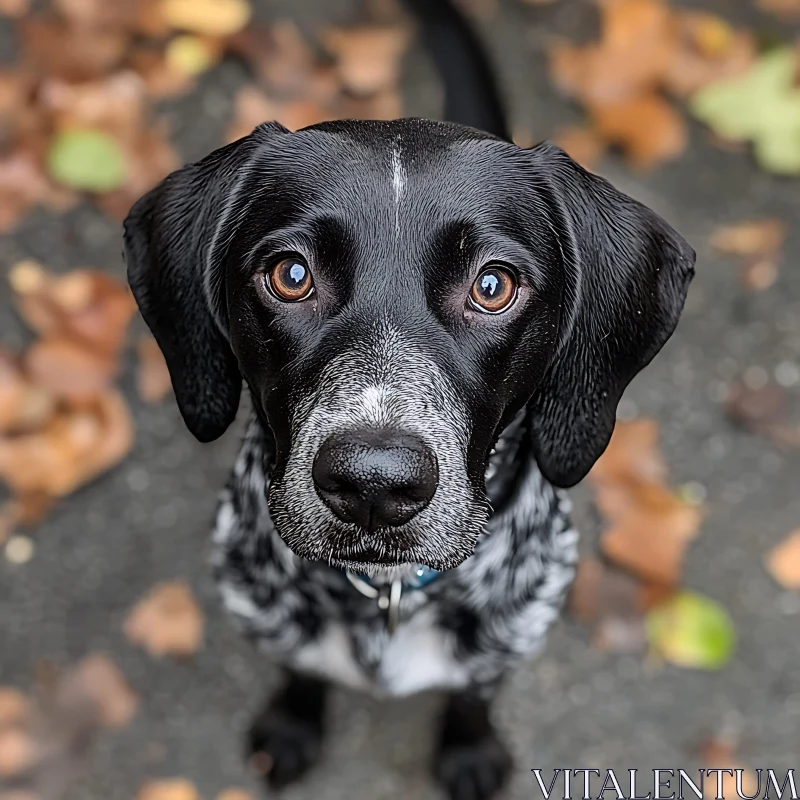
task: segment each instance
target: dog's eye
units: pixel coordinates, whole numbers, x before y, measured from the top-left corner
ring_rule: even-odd
[[[500,313],[508,309],[513,303],[517,294],[517,284],[513,275],[507,270],[499,266],[485,269],[478,277],[472,287],[469,300],[472,305],[479,310],[486,313]]]
[[[269,270],[269,285],[274,294],[283,301],[292,302],[306,299],[311,293],[313,289],[313,283],[310,270],[302,260],[296,257],[282,259]]]

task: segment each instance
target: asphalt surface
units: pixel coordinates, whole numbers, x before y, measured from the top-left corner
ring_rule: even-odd
[[[674,483],[696,482],[707,494],[708,516],[687,560],[684,582],[722,602],[736,623],[739,640],[735,656],[722,671],[710,673],[647,666],[640,657],[608,655],[591,649],[586,632],[570,620],[557,624],[540,661],[516,672],[497,707],[497,719],[517,758],[510,798],[535,797],[531,767],[661,768],[698,766],[697,743],[720,729],[735,733],[742,741],[742,760],[753,767],[797,768],[800,745],[800,595],[780,591],[763,569],[762,554],[800,524],[800,452],[780,452],[773,444],[730,427],[721,408],[728,382],[746,369],[754,382],[778,371],[797,410],[800,384],[791,382],[800,364],[800,183],[761,174],[748,157],[714,148],[700,127],[692,127],[690,149],[681,160],[647,175],[636,175],[612,157],[599,170],[626,191],[656,208],[698,249],[698,273],[679,330],[657,360],[633,383],[623,402],[622,414],[655,416],[661,426],[663,446]],[[276,680],[276,671],[237,636],[218,606],[207,568],[208,534],[216,497],[237,449],[239,427],[214,444],[201,446],[185,431],[172,400],[151,408],[136,401],[130,366],[122,383],[135,413],[138,441],[122,466],[65,501],[35,532],[36,556],[22,567],[0,560],[0,683],[31,687],[37,663],[69,664],[89,652],[106,652],[119,664],[142,699],[138,716],[124,731],[101,736],[70,798],[131,800],[141,782],[149,777],[184,776],[195,782],[207,800],[229,785],[259,788],[243,764],[241,740],[247,721]],[[438,698],[429,696],[382,704],[342,691],[335,694],[324,763],[284,797],[362,800],[441,797],[426,774]],[[540,139],[580,117],[547,83],[544,54],[549,35],[585,36],[594,24],[585,4],[568,0],[540,8],[506,0],[499,15],[481,24],[501,74],[516,125]],[[57,271],[92,264],[122,277],[119,227],[91,207],[81,207],[61,217],[37,211],[0,244],[0,271],[24,257],[36,258]],[[125,641],[120,627],[128,610],[157,580],[187,578],[207,614],[206,644],[191,664],[155,661]],[[760,295],[743,294],[732,262],[715,256],[706,242],[716,224],[763,216],[778,216],[790,225],[785,261],[777,285]],[[227,63],[203,81],[199,93],[168,106],[181,156],[192,161],[220,144],[235,90],[247,80],[240,67]],[[437,116],[441,93],[426,57],[417,47],[407,59],[405,90],[408,114]],[[308,25],[359,20],[358,10],[347,0],[264,2],[264,15],[287,13]],[[786,37],[784,26],[754,14],[746,0],[718,0],[703,5]],[[0,300],[0,339],[9,346],[22,345],[26,335],[4,292]],[[584,486],[574,491],[586,550],[592,550],[599,529]],[[0,44],[11,59],[11,37],[3,30]]]

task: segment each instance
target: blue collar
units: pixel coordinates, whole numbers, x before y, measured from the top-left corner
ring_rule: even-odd
[[[421,589],[427,586],[439,577],[442,573],[439,571],[422,564],[418,564],[413,571],[412,575],[401,582],[402,591],[408,591]],[[361,591],[368,596],[376,597],[380,586],[376,586],[368,575],[353,572],[349,570],[344,571],[349,580]],[[364,592],[362,588],[370,587],[375,593],[369,591]]]

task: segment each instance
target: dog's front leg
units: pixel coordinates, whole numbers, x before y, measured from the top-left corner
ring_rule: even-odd
[[[262,773],[270,786],[275,789],[284,787],[302,777],[316,762],[320,755],[324,723],[325,701],[328,686],[325,682],[287,670],[285,686],[268,701],[264,708],[254,719],[249,734],[249,751],[254,766]]]
[[[498,737],[490,718],[490,707],[496,687],[477,686],[448,696],[438,747],[435,754],[434,773],[452,800],[487,800],[495,796],[505,784],[511,771],[512,761],[508,751]]]

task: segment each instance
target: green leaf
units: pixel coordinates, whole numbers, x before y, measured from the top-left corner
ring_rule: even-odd
[[[692,113],[724,138],[739,141],[752,141],[759,164],[769,171],[785,174],[800,174],[800,91],[795,86],[795,76],[798,64],[796,51],[792,48],[780,48],[764,55],[742,76],[713,83],[696,93],[689,103]]]
[[[698,593],[682,591],[663,604],[650,611],[647,617],[647,632],[649,641],[654,650],[667,660],[679,666],[702,669],[719,669],[730,659],[735,643],[735,632],[733,624],[726,611],[716,602]]]
[[[101,130],[67,130],[55,136],[51,143],[47,158],[48,169],[53,178],[60,183],[71,188],[93,192],[108,192],[119,188],[124,184],[126,177],[126,166],[122,150],[116,139]]]

